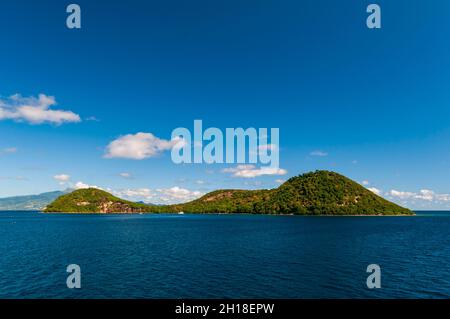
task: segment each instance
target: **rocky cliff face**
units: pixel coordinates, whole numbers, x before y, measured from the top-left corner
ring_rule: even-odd
[[[107,201],[109,202],[104,202],[99,205],[98,208],[98,212],[103,213],[140,213],[145,212],[145,208],[141,208],[131,207],[129,204],[117,202]]]

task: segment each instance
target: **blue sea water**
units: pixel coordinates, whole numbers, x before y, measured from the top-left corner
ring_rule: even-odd
[[[450,298],[450,212],[420,212],[414,217],[319,217],[228,215],[84,215],[44,214],[36,212],[0,212],[0,298]],[[381,289],[368,289],[366,285],[366,266],[378,263],[381,267]],[[77,263],[81,268],[81,289],[67,289],[66,284],[66,266]]]

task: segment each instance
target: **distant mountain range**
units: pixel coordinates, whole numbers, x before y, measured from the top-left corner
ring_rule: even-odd
[[[57,198],[71,191],[70,189],[66,191],[58,191],[48,192],[36,195],[19,196],[3,198],[0,198],[0,210],[8,210],[25,211],[42,210],[49,204]]]
[[[77,190],[71,193],[61,196],[46,207],[45,212],[90,213],[176,213],[180,212],[193,213],[238,213],[261,214],[333,215],[414,215],[412,211],[392,203],[368,190],[359,184],[346,177],[334,172],[326,171],[317,171],[293,177],[276,189],[266,190],[218,190],[207,194],[200,198],[190,202],[182,204],[162,206],[151,206],[124,200],[116,197],[104,191],[95,188]]]
[[[68,189],[64,191],[59,191],[47,192],[36,195],[15,196],[13,197],[0,198],[0,211],[39,211],[43,210],[51,203],[61,196],[70,193],[74,191],[73,189]],[[154,204],[141,202],[137,202],[136,204],[141,204],[145,206],[159,206]]]

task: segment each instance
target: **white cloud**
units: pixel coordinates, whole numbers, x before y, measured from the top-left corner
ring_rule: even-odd
[[[180,202],[189,201],[197,198],[204,194],[203,193],[199,191],[193,191],[176,186],[171,188],[165,189],[156,189],[159,194],[159,199],[165,202]]]
[[[176,186],[171,188],[164,188],[153,190],[147,188],[131,189],[120,190],[116,191],[111,191],[115,196],[133,201],[142,201],[147,203],[160,204],[170,204],[181,203],[193,200],[205,194],[199,191],[194,191]]]
[[[395,198],[397,198],[401,200],[420,200],[430,202],[446,202],[450,201],[450,194],[438,194],[431,190],[425,189],[420,190],[418,193],[414,192],[398,191],[393,189],[386,195],[389,195]]]
[[[180,137],[176,137],[171,141],[172,145],[171,149],[172,148],[176,150],[180,150],[191,146],[186,140]],[[202,145],[200,142],[194,141],[193,145],[198,147],[202,147]]]
[[[85,119],[87,121],[99,122],[101,121],[94,116],[90,116]]]
[[[89,185],[82,182],[77,182],[74,187],[76,188],[74,189],[86,189],[91,187]]]
[[[161,139],[150,133],[143,133],[142,132],[135,134],[129,134],[118,138],[110,143],[107,147],[107,151],[105,155],[106,158],[120,158],[140,160],[156,156],[163,152],[171,149],[179,143],[179,139],[172,140],[172,141]]]
[[[64,174],[61,174],[53,176],[54,179],[62,183],[66,182],[70,180],[70,175]]]
[[[119,197],[136,201],[140,201],[141,200],[146,201],[154,197],[156,195],[150,189],[146,188],[141,188],[137,189],[127,189],[115,191],[111,191],[114,195]]]
[[[399,191],[395,190],[391,190],[389,193],[390,196],[396,197],[403,200],[411,198],[415,196],[415,193],[409,192]]]
[[[310,152],[310,156],[314,156],[323,157],[328,156],[328,153],[320,150],[317,150]]]
[[[32,96],[28,97],[23,97],[17,94],[5,99],[0,99],[0,120],[8,120],[23,121],[32,124],[38,124],[49,123],[59,125],[66,122],[80,122],[81,120],[79,115],[71,111],[61,110],[51,110],[50,107],[57,104],[54,97],[41,94],[37,97]]]
[[[360,183],[365,186],[366,186],[370,184],[371,183],[367,180],[364,180]]]
[[[450,194],[436,194],[434,195],[436,200],[437,201],[442,202],[446,202],[450,201]]]
[[[430,201],[434,200],[436,194],[432,191],[430,190],[424,189],[419,191],[419,194],[416,195],[416,198],[418,199],[427,200],[425,201]]]
[[[265,175],[284,175],[288,173],[285,169],[268,167],[262,167],[258,168],[253,165],[239,165],[235,168],[227,168],[223,170],[223,172],[228,173],[232,173],[234,177],[251,178],[253,178]]]
[[[276,179],[275,182],[279,184],[282,184],[286,181],[283,179]]]
[[[149,189],[151,188],[123,189],[116,190],[108,188],[104,188],[94,185],[87,184],[81,181],[72,186],[75,190],[81,189],[94,188],[107,191],[117,197],[135,202],[142,201],[146,203],[159,204],[174,204],[187,202],[201,197],[204,193],[200,191],[191,190],[177,186],[169,188]]]
[[[132,174],[131,174],[127,172],[123,172],[118,174],[120,175],[118,176],[128,179],[132,178]]]
[[[382,193],[383,192],[379,189],[374,187],[368,187],[370,188],[366,188],[377,195],[381,195]]]
[[[100,188],[99,186],[86,184],[80,181],[78,182],[74,185],[74,188],[78,190],[79,189],[83,189],[94,188],[102,190],[101,186]]]

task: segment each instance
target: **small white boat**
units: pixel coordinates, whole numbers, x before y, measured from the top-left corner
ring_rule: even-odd
[[[180,212],[177,214],[181,215],[184,215],[184,212]]]

